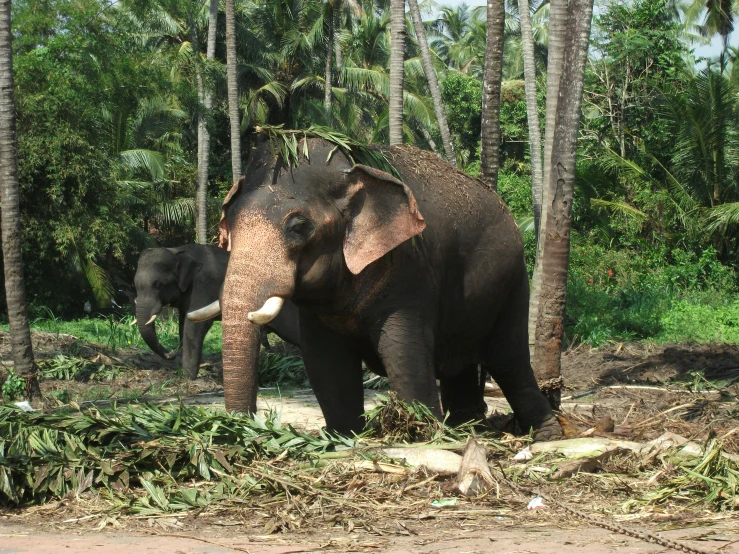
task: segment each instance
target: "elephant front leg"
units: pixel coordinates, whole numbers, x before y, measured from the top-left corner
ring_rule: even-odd
[[[189,379],[196,379],[198,375],[199,367],[201,361],[203,345],[205,337],[213,323],[213,319],[203,322],[194,322],[186,320],[183,327],[182,340],[182,367],[184,376]]]
[[[361,432],[364,426],[364,395],[362,377],[361,357],[352,341],[329,330],[316,318],[304,310],[300,310],[300,333],[302,354],[309,380],[320,406],[326,422],[327,429],[347,435]]]
[[[431,318],[397,312],[390,315],[385,319],[374,338],[376,350],[385,368],[391,387],[402,401],[409,402],[415,399],[427,405],[435,416],[441,419],[442,415],[438,388],[436,384],[434,356],[434,339]]]

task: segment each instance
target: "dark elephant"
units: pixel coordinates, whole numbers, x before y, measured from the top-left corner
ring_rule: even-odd
[[[534,429],[540,440],[560,435],[561,428],[538,386],[530,364],[527,334],[528,288],[521,233],[500,196],[430,153],[406,145],[383,149],[400,175],[400,179],[373,168],[353,164],[345,153],[322,139],[308,139],[309,160],[302,159],[298,167],[290,167],[266,145],[253,152],[247,172],[225,198],[220,242],[232,252],[221,299],[223,325],[224,386],[227,409],[253,412],[256,404],[259,327],[277,314],[284,301],[290,299],[300,308],[301,346],[308,375],[329,428],[346,434],[363,428],[362,360],[374,372],[389,377],[390,385],[402,399],[423,401],[440,417],[444,408],[454,422],[485,416],[478,364],[498,382],[523,429]],[[440,379],[441,403],[436,381]]]
[[[204,307],[219,298],[229,260],[229,252],[214,245],[193,244],[175,248],[156,248],[144,250],[140,256],[134,280],[136,289],[135,308],[136,321],[142,337],[151,350],[166,359],[175,359],[178,349],[182,350],[182,368],[186,377],[194,380],[197,376],[205,337],[214,321],[192,322],[185,317],[188,312]],[[164,349],[157,338],[154,321],[164,305],[176,307],[179,311],[179,348],[169,352]],[[288,305],[286,310],[269,325],[269,329],[293,344],[299,345],[299,328],[297,307]]]

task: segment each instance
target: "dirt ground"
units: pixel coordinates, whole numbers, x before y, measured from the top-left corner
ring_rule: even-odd
[[[273,506],[249,505],[224,510],[163,517],[107,518],[88,514],[96,499],[65,498],[58,502],[17,510],[0,510],[0,554],[94,553],[107,554],[135,552],[194,553],[249,552],[253,554],[334,551],[347,552],[496,553],[631,552],[638,553],[677,552],[589,524],[553,507],[540,510],[525,510],[529,498],[501,488],[501,499],[462,500],[458,505],[434,508],[418,488],[402,497],[418,509],[390,509],[382,513],[351,509],[334,511],[321,521],[302,519],[300,502],[281,501]],[[739,426],[739,347],[715,344],[659,346],[629,343],[593,349],[583,346],[563,354],[563,409],[569,432],[575,435],[589,429],[600,435],[599,422],[613,420],[607,436],[645,442],[668,430],[699,442],[713,435],[725,435],[727,451],[739,452],[739,433],[730,433]],[[107,364],[129,367],[111,382],[91,383],[49,380],[42,383],[49,410],[62,403],[52,393],[64,390],[71,398],[82,398],[92,385],[100,387],[101,396],[139,402],[143,396],[157,403],[178,402],[180,396],[190,403],[223,406],[218,357],[207,358],[196,381],[188,382],[176,377],[175,365],[145,351],[110,352],[95,345],[79,344],[73,336],[34,334],[34,345],[40,360],[61,353],[73,353]],[[660,533],[667,538],[681,540],[699,550],[739,554],[739,516],[694,509],[663,509],[640,513],[623,513],[617,505],[629,497],[629,484],[609,490],[595,473],[579,476],[578,489],[566,482],[550,484],[541,491],[582,511],[636,530]],[[283,421],[308,430],[319,429],[323,423],[319,407],[310,390],[261,390],[259,408],[278,410]],[[493,390],[487,400],[492,413],[505,420],[508,407]],[[0,363],[7,365],[10,351],[6,336],[0,332]],[[366,408],[376,403],[376,391],[366,391]]]

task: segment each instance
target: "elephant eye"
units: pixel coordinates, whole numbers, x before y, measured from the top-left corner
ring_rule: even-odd
[[[305,239],[310,238],[314,228],[311,222],[304,216],[300,214],[292,214],[289,218],[285,225],[286,231],[289,234],[296,235]]]

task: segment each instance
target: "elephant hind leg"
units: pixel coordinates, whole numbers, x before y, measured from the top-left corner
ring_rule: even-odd
[[[481,380],[477,364],[470,364],[459,373],[451,377],[440,377],[441,400],[443,412],[448,415],[446,423],[451,426],[456,426],[471,421],[484,420],[487,410],[487,406],[484,400],[483,389],[484,384]]]
[[[539,388],[531,366],[528,342],[528,285],[525,281],[511,296],[508,304],[500,313],[489,338],[483,370],[490,374],[500,387],[513,411],[517,421],[525,433],[533,429],[535,440],[546,440],[562,437],[562,430],[546,398]]]

